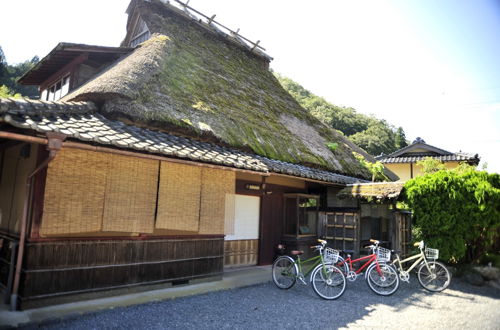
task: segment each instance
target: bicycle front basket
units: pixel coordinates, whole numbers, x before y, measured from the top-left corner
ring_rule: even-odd
[[[426,258],[431,259],[438,259],[439,257],[439,251],[438,249],[426,248],[425,249],[425,254]]]
[[[390,261],[391,255],[391,250],[382,247],[378,247],[376,251],[378,261],[382,262],[386,262]]]
[[[323,258],[326,263],[336,263],[338,260],[339,255],[339,251],[331,248],[326,247],[324,250],[323,254]]]

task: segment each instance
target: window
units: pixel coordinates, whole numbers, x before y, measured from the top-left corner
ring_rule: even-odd
[[[289,236],[316,236],[317,232],[318,214],[318,196],[299,194],[285,194],[285,204],[284,235]]]
[[[134,30],[132,40],[131,38],[130,44],[129,42],[130,47],[134,47],[150,38],[150,32],[145,22],[139,17]]]
[[[40,99],[44,101],[54,101],[58,100],[67,94],[68,94],[69,90],[69,84],[70,80],[69,75],[68,75],[63,78],[55,83],[45,90],[44,89],[41,93],[41,97]]]
[[[341,250],[349,250],[356,254],[358,253],[358,213],[342,212],[338,212],[334,213],[327,213],[326,234],[326,240],[332,240],[332,247]]]

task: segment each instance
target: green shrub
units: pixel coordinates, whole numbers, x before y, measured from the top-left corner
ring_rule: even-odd
[[[420,228],[421,236],[428,246],[440,249],[440,258],[454,262],[462,261],[477,262],[486,253],[493,250],[494,245],[499,238],[500,218],[500,175],[475,170],[475,168],[462,166],[454,170],[443,170],[412,179],[405,184],[404,198],[412,210],[416,227]]]

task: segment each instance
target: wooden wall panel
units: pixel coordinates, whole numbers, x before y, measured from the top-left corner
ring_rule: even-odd
[[[257,239],[250,240],[240,240],[224,241],[224,267],[234,267],[256,265],[258,260],[258,247],[259,243]]]
[[[222,274],[224,253],[223,255],[224,243],[223,238],[204,239],[111,240],[105,241],[69,241],[28,243],[26,253],[26,264],[23,270],[21,298],[25,302],[30,300],[68,294],[111,289],[116,287],[163,282],[171,282],[189,280]]]
[[[0,156],[0,182],[0,227],[4,232],[13,233],[19,233],[20,224],[22,216],[26,191],[26,181],[29,174],[36,168],[37,152],[37,145],[33,145],[22,143],[10,148],[4,151],[4,156],[3,161]]]

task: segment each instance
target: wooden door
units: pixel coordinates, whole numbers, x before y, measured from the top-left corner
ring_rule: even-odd
[[[411,213],[403,211],[398,211],[394,213],[395,221],[395,227],[394,240],[393,245],[395,250],[399,250],[402,256],[406,256],[409,252],[411,247]]]

